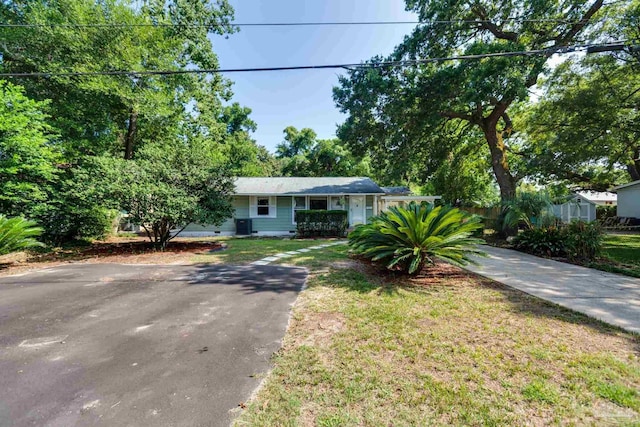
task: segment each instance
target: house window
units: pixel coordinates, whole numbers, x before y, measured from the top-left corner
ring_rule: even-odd
[[[344,197],[336,196],[331,196],[330,200],[331,202],[331,209],[334,210],[344,210],[345,208],[345,199]]]
[[[294,196],[293,199],[292,203],[293,207],[293,224],[296,224],[296,212],[298,211],[307,209],[307,201],[305,196]]]
[[[310,209],[313,210],[327,210],[327,197],[311,197],[310,200]]]
[[[250,214],[251,218],[276,218],[277,210],[277,197],[257,196],[252,196],[250,200]]]

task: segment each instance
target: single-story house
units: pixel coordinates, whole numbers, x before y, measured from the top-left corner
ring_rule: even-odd
[[[615,187],[611,190],[617,192],[618,197],[617,202],[617,216],[623,218],[633,218],[640,219],[640,180],[638,180],[633,182]]]
[[[587,222],[596,221],[596,205],[594,202],[579,194],[576,194],[564,203],[553,205],[553,214],[564,223],[570,223],[578,220]]]
[[[378,213],[379,199],[386,193],[371,179],[363,177],[242,177],[235,180],[235,191],[232,202],[235,209],[234,216],[220,226],[204,226],[193,224],[188,225],[180,235],[187,236],[233,235],[268,235],[273,236],[294,234],[296,229],[295,210],[347,210],[349,226],[366,223],[369,218]]]
[[[617,203],[617,196],[615,193],[609,192],[585,191],[576,193],[579,195],[596,204],[600,206],[615,206]]]

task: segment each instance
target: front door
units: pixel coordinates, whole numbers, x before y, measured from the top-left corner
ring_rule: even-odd
[[[350,226],[354,226],[358,224],[363,224],[366,222],[365,209],[365,196],[350,196],[350,203],[349,201],[350,209]]]

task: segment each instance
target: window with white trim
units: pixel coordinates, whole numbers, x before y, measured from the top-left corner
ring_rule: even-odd
[[[250,196],[250,218],[276,218],[277,214],[277,198],[274,196]]]
[[[310,197],[309,201],[311,210],[327,210],[328,208],[328,199],[327,195],[322,197]]]
[[[296,224],[296,212],[302,210],[306,210],[307,208],[307,198],[304,196],[294,196],[292,201],[293,211],[293,224]]]

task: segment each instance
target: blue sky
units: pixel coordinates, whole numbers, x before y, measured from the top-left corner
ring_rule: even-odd
[[[379,26],[268,27],[245,27],[228,38],[213,37],[214,50],[219,55],[221,68],[239,68],[354,63],[360,62],[378,54],[387,55],[412,30],[412,25]],[[284,128],[290,125],[300,128],[308,127],[314,129],[322,139],[335,136],[336,125],[344,120],[332,101],[332,87],[337,84],[339,70],[305,70],[299,71],[248,73],[237,73],[226,75],[233,81],[234,101],[253,110],[251,117],[259,126],[253,138],[273,152],[276,145],[281,142]],[[329,22],[417,20],[416,16],[404,10],[403,0],[229,0],[235,9],[236,23],[281,22]]]

